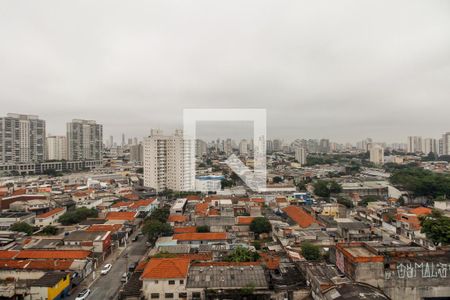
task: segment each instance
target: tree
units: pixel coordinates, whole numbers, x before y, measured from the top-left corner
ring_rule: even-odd
[[[266,218],[262,217],[258,217],[254,218],[250,225],[250,230],[258,234],[265,233],[269,233],[272,231],[272,227],[270,223]]]
[[[257,261],[260,257],[260,256],[257,252],[253,252],[248,249],[241,246],[239,246],[233,250],[226,258],[225,256],[225,261],[230,262],[252,262]]]
[[[201,225],[203,226],[198,226],[196,229],[197,232],[201,233],[210,232],[210,230],[209,226],[205,225]]]
[[[311,261],[312,260],[319,260],[321,256],[320,253],[320,248],[316,245],[312,244],[308,242],[304,242],[301,246],[302,256],[306,259]]]
[[[340,184],[333,180],[320,180],[315,182],[313,186],[314,188],[314,192],[317,196],[326,198],[330,197],[331,194],[337,194],[342,192],[342,188]]]
[[[11,231],[19,232],[23,232],[27,234],[27,235],[31,235],[33,232],[33,227],[29,224],[25,222],[16,222],[18,223],[14,223],[10,228]]]
[[[367,196],[363,198],[359,203],[360,206],[363,206],[365,207],[369,204],[367,203],[374,202],[381,200],[375,196]]]
[[[41,234],[48,235],[56,235],[58,232],[58,228],[54,226],[48,225],[43,228],[41,232],[43,233]]]
[[[163,223],[158,220],[154,219],[153,219],[146,221],[143,226],[142,232],[148,236],[149,241],[154,242],[158,238],[161,236],[168,236],[172,234],[173,233],[172,228],[169,223]]]
[[[95,218],[99,215],[97,210],[93,208],[89,209],[85,207],[81,207],[71,211],[69,211],[62,215],[58,220],[60,223],[66,226],[76,224],[87,219],[88,218]]]
[[[354,207],[354,206],[353,202],[350,199],[346,198],[340,197],[337,199],[337,203],[344,205],[345,207],[350,209]]]
[[[426,234],[427,238],[428,238],[436,245],[442,244],[443,245],[450,245],[450,218],[445,216],[437,210],[433,210],[432,215],[424,216],[420,217],[421,227],[422,225],[421,232]]]
[[[167,208],[158,208],[154,210],[153,210],[149,217],[148,216],[146,220],[157,220],[163,223],[164,223],[167,221],[168,217],[170,214],[170,210]]]
[[[233,186],[234,184],[235,183],[231,180],[225,179],[225,178],[221,180],[221,187],[224,188],[228,188]]]

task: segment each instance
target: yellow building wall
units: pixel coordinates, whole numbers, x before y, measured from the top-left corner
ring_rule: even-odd
[[[52,300],[56,298],[60,293],[70,285],[70,274],[68,274],[64,280],[62,280],[52,288],[48,288],[48,300]]]

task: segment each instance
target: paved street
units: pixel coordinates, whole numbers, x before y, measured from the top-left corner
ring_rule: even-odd
[[[120,247],[117,252],[113,254],[100,266],[96,272],[96,276],[97,280],[92,283],[92,273],[88,279],[87,277],[79,287],[72,291],[72,295],[68,299],[74,299],[83,288],[88,287],[91,289],[91,294],[87,299],[117,299],[119,289],[122,285],[121,278],[123,273],[127,271],[130,264],[139,260],[145,253],[147,249],[145,243],[146,239],[142,235],[137,242],[130,242],[125,249]],[[111,262],[112,266],[110,272],[106,275],[100,275],[100,271],[103,265]],[[122,254],[116,259],[118,253],[123,250]],[[128,258],[124,258],[124,254],[128,254]]]

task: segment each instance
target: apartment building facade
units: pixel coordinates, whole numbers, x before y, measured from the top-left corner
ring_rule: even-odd
[[[69,160],[81,161],[82,160],[101,160],[103,156],[103,126],[92,120],[85,120],[75,119],[71,122],[67,123],[67,156]]]

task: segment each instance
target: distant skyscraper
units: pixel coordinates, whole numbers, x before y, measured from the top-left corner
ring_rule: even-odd
[[[121,146],[125,146],[125,135],[126,134],[122,133],[122,141]]]
[[[320,152],[325,153],[331,152],[330,151],[330,141],[327,139],[321,139],[320,142],[319,146]]]
[[[47,144],[46,143],[47,151],[47,159],[50,160],[67,160],[67,141],[66,136],[48,136],[46,140]]]
[[[384,148],[377,144],[372,144],[370,151],[370,161],[375,164],[380,165],[384,163]]]
[[[109,148],[112,148],[114,145],[114,139],[112,135],[111,135],[109,139]]]
[[[242,139],[239,144],[239,153],[242,155],[247,155],[248,153],[248,147],[249,145],[246,139]]]
[[[450,132],[446,132],[448,133],[443,134],[442,140],[443,144],[443,155],[450,155]]]
[[[101,160],[103,156],[103,127],[92,120],[85,120],[75,119],[71,122],[67,123],[67,146],[68,144],[67,152],[68,160]]]
[[[423,137],[417,136],[408,136],[407,141],[407,152],[410,153],[418,153],[423,151],[422,138]]]
[[[138,139],[139,138],[135,137],[133,139],[133,143],[134,145],[138,145],[139,144]]]
[[[266,149],[267,153],[272,153],[273,151],[273,144],[272,140],[267,140],[266,145]]]
[[[273,151],[278,152],[276,151],[281,151],[282,147],[282,141],[278,139],[274,139],[273,142]]]
[[[133,143],[133,139],[132,138],[128,138],[128,144],[130,147]]]
[[[425,154],[433,153],[436,154],[438,153],[438,147],[436,139],[430,138],[425,138],[423,141],[423,143],[422,148],[423,146],[422,152]]]
[[[305,148],[296,148],[295,151],[295,158],[299,164],[300,163],[301,165],[305,165],[307,161],[307,153]]]
[[[130,161],[136,163],[142,164],[143,162],[143,155],[144,149],[142,144],[135,144],[137,145],[132,145],[130,148]]]
[[[198,157],[202,157],[202,156],[207,154],[207,143],[202,140],[197,139],[196,142],[196,156]]]
[[[6,117],[0,118],[0,163],[7,164],[37,162],[45,161],[45,142],[46,130],[45,121],[38,118],[38,116],[32,115],[13,114],[9,113]]]
[[[224,144],[224,151],[226,155],[228,155],[232,154],[233,150],[232,144],[232,140],[231,139],[227,139]]]
[[[157,191],[161,191],[166,189],[170,189],[176,191],[189,191],[195,189],[195,160],[193,151],[191,141],[183,139],[183,134],[181,130],[177,130],[174,135],[168,136],[163,134],[161,130],[152,130],[151,135],[144,140],[144,186],[153,188]]]

